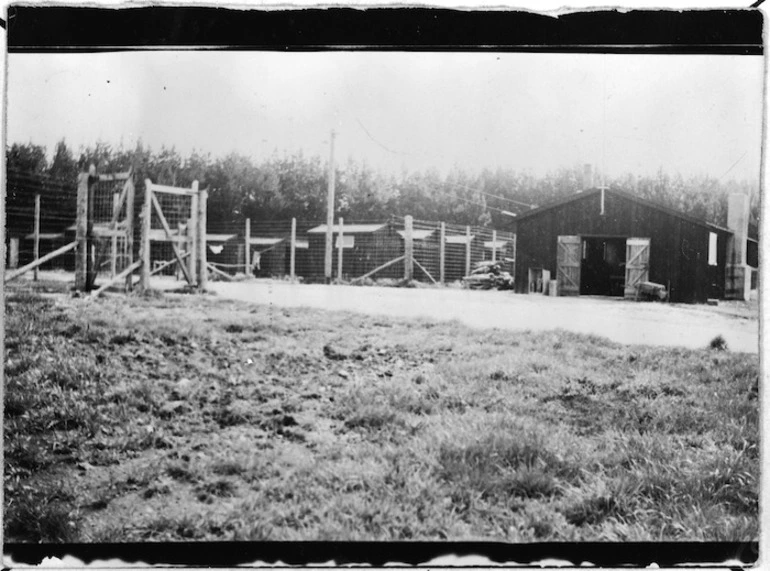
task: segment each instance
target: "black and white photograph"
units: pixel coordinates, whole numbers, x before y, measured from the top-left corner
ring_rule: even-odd
[[[282,545],[273,562],[425,563],[458,550],[496,562],[516,560],[516,551],[491,557],[489,545],[533,548],[532,558],[558,557],[571,547],[640,545],[687,546],[680,560],[754,562],[758,559],[760,474],[759,271],[765,68],[761,11],[582,13],[545,18],[533,13],[440,10],[308,11],[41,8],[10,6],[7,16],[8,57],[5,94],[3,528],[6,556],[17,562],[37,546],[112,546],[123,560],[148,560],[119,546],[229,546],[222,557],[248,546]],[[611,563],[650,565],[656,552],[620,550]],[[334,556],[334,545],[351,550],[350,560]]]

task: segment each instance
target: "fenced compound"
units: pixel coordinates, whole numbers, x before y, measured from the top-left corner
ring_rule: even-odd
[[[500,261],[505,270],[513,273],[515,261],[515,234],[490,229],[428,221],[412,220],[410,233],[407,227],[410,217],[380,221],[359,221],[345,222],[342,218],[333,225],[332,276],[336,280],[359,283],[368,280],[396,280],[409,279],[429,283],[452,283],[469,274],[479,261]],[[212,265],[230,278],[240,274],[262,277],[297,279],[307,282],[325,282],[326,225],[294,220],[264,221],[247,220],[241,223],[220,224],[208,229],[208,255]],[[411,257],[407,250],[411,243]]]
[[[6,249],[8,253],[7,266],[11,271],[19,270],[31,263],[58,250],[74,241],[74,223],[76,215],[76,203],[77,185],[62,179],[49,176],[27,173],[10,167],[6,172]],[[37,268],[73,271],[75,260],[74,248],[55,256],[49,257],[40,265],[32,268],[33,276],[37,278]]]
[[[284,278],[318,283],[328,281],[325,268],[327,226],[316,222],[292,220],[249,220],[206,224],[207,190],[198,190],[197,181],[189,188],[169,187],[145,179],[143,192],[136,194],[133,171],[98,175],[93,171],[79,174],[77,188],[56,187],[58,198],[71,197],[71,209],[61,209],[54,227],[48,223],[47,196],[35,195],[30,215],[13,221],[10,239],[10,269],[4,280],[8,281],[58,260],[64,269],[75,270],[75,288],[98,294],[122,281],[127,292],[133,288],[138,271],[141,288],[150,288],[150,276],[158,274],[174,275],[192,287],[205,288],[208,279],[233,279],[245,276]],[[457,282],[483,260],[501,261],[504,269],[513,274],[515,261],[515,234],[485,228],[411,219],[407,217],[373,221],[346,221],[341,218],[332,227],[332,280],[354,283],[411,280],[437,284]],[[29,177],[19,176],[13,191],[23,193]],[[19,256],[19,243],[29,244]],[[42,183],[31,188],[43,188]]]

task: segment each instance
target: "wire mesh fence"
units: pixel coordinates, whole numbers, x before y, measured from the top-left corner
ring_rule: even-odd
[[[40,207],[39,230],[39,255],[44,255],[74,240],[74,226],[76,215],[77,188],[71,183],[62,179],[19,171],[8,167],[6,175],[6,249],[9,258],[15,253],[14,265],[21,266],[34,261],[35,197],[39,195]],[[44,264],[41,269],[64,269],[70,271],[74,270],[74,252],[69,252]]]
[[[295,237],[292,242],[292,220],[257,220],[217,223],[207,227],[209,262],[230,275],[244,274],[275,278],[294,277],[306,282],[324,282],[327,277],[347,281],[372,281],[399,280],[405,277],[404,261],[406,233],[404,219],[395,218],[388,220],[357,220],[337,222],[332,227],[332,251],[330,276],[326,272],[326,223],[295,220]],[[439,221],[413,221],[412,239],[414,267],[412,275],[414,280],[431,283],[457,283],[482,261],[497,261],[513,275],[515,260],[515,234],[485,228],[443,224]]]
[[[324,282],[329,278],[358,283],[399,281],[405,277],[406,233],[404,218],[392,217],[386,220],[344,220],[342,226],[336,220],[332,230],[331,275],[326,272],[326,225],[323,221],[260,219],[219,221],[209,219],[206,230],[207,261],[218,271],[211,277],[250,276],[265,278],[293,278],[310,283]],[[414,220],[412,226],[413,262],[412,278],[420,282],[449,284],[458,282],[483,261],[501,261],[502,269],[515,275],[515,234],[477,226],[468,226],[425,220]],[[74,239],[77,188],[63,181],[8,171],[8,240],[17,240],[19,265],[33,260],[34,194],[40,194],[40,256]],[[115,226],[133,214],[133,226],[137,228],[144,192],[137,192],[132,214],[128,210],[128,200],[116,208],[116,201],[122,189],[123,180],[106,180],[93,185],[93,219],[96,237],[98,268],[100,272],[114,271],[110,264]],[[178,248],[184,253],[189,247],[187,237],[194,206],[190,196],[157,192],[156,197]],[[154,208],[151,220],[151,269],[159,268],[174,258],[173,247]],[[136,231],[131,245],[118,240],[118,272],[124,266],[129,247],[137,260],[140,234]],[[70,252],[42,267],[74,270],[74,254]],[[172,262],[158,272],[183,278],[178,264]]]

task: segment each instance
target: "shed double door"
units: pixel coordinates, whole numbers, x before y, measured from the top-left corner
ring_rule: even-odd
[[[559,294],[564,296],[579,295],[580,291],[580,280],[582,253],[582,240],[580,236],[557,236],[557,278]],[[649,279],[650,238],[627,238],[626,243],[626,259],[624,293],[624,297],[636,297],[639,285]]]
[[[581,240],[580,236],[558,236],[557,241],[557,273],[556,277],[558,286],[559,295],[566,296],[577,296],[580,292],[581,259],[582,255]]]
[[[626,241],[626,263],[625,280],[624,297],[629,298],[633,298],[637,297],[640,284],[649,280],[650,242],[650,238],[628,238]]]

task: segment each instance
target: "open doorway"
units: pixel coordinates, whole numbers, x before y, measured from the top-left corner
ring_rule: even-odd
[[[582,237],[580,295],[624,296],[626,247],[626,237]]]

